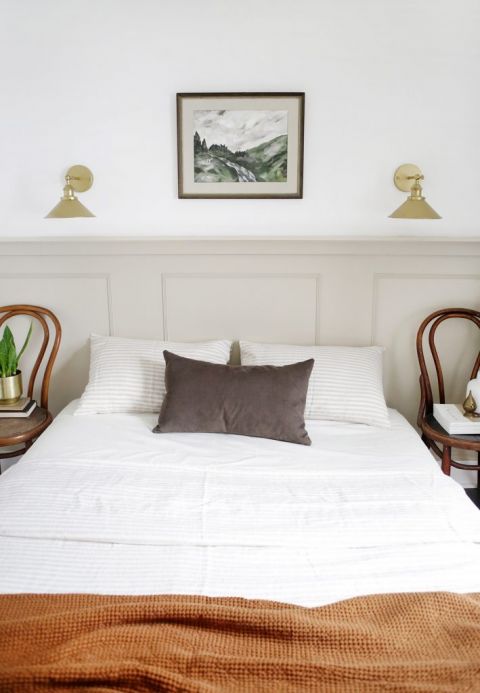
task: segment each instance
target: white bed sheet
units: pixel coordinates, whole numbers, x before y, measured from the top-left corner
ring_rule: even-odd
[[[457,483],[443,475],[413,429],[398,413],[390,409],[391,429],[382,429],[355,424],[307,421],[312,447],[246,437],[209,434],[152,434],[155,415],[103,415],[74,417],[75,402],[68,406],[19,463],[0,477],[0,592],[84,592],[110,594],[195,594],[269,599],[314,606],[364,594],[406,591],[480,591],[480,514]]]

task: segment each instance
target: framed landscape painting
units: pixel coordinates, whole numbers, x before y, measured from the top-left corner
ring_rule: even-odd
[[[303,182],[304,93],[177,93],[178,181],[178,194],[180,198],[301,198]]]

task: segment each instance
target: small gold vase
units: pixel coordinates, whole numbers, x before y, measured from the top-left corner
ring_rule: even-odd
[[[21,397],[23,389],[21,371],[17,371],[15,375],[4,377],[0,377],[0,404],[15,404]]]
[[[477,406],[476,400],[474,398],[471,391],[469,391],[467,397],[463,403],[464,415],[467,419],[474,420],[480,418],[480,414],[476,412]]]

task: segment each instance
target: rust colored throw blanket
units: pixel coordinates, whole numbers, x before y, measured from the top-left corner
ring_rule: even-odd
[[[6,595],[0,596],[0,692],[83,691],[143,691],[273,693],[311,691],[333,693],[480,691],[480,595],[459,595],[448,593],[395,594],[361,597],[314,609],[265,601],[187,596]]]

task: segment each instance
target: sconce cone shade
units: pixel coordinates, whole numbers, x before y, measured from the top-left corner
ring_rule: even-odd
[[[94,217],[95,215],[88,210],[76,197],[67,199],[61,198],[60,202],[47,214],[45,218],[62,218],[85,217]]]
[[[85,217],[95,217],[76,197],[75,192],[83,192],[90,189],[93,183],[93,174],[88,168],[82,165],[76,165],[69,168],[65,177],[66,184],[63,189],[63,195],[58,204],[47,214],[45,218],[62,218]]]
[[[441,219],[441,216],[426,202],[425,198],[419,199],[413,199],[409,197],[406,201],[391,214],[389,216],[390,218],[413,219]]]

